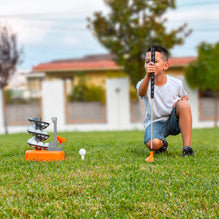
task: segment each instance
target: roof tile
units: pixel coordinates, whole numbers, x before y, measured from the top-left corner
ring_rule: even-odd
[[[33,67],[33,71],[36,72],[43,72],[67,70],[75,70],[73,71],[82,70],[95,70],[100,69],[98,70],[105,69],[109,70],[116,69],[121,69],[113,60],[113,56],[109,54],[104,54],[100,55],[94,55],[86,56],[80,59],[76,59],[58,60],[46,63],[42,63]],[[196,57],[176,57],[174,58],[170,58],[169,60],[170,66],[183,66],[197,59]]]

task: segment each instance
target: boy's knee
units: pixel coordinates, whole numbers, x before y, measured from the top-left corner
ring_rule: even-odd
[[[190,109],[190,105],[188,101],[184,100],[181,101],[177,103],[177,108],[182,109],[180,108],[186,109],[186,108]]]
[[[176,106],[176,114],[178,118],[179,114],[179,113],[184,111],[185,112],[191,113],[189,112],[191,112],[191,108],[189,102],[185,100],[178,102]]]
[[[157,139],[153,139],[152,142],[153,146],[152,144],[153,148],[154,151],[155,149],[155,151],[160,149],[163,145],[163,143],[164,145],[163,140],[156,138]],[[146,144],[146,145],[150,150],[151,146],[151,141],[148,141]]]

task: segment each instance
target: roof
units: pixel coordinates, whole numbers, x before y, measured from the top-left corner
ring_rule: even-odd
[[[117,65],[113,60],[113,56],[109,54],[101,54],[99,55],[92,55],[86,56],[82,58],[74,59],[58,60],[46,63],[42,63],[33,67],[33,72],[48,72],[67,71],[80,71],[101,70],[117,70],[122,69],[122,67]],[[174,66],[178,67],[186,65],[192,61],[196,60],[198,58],[194,57],[176,57],[174,58],[170,58],[169,60],[170,66]]]
[[[197,57],[174,57],[169,59],[170,66],[183,66],[187,65],[191,62],[197,60]]]
[[[73,71],[92,70],[113,70],[122,69],[122,67],[119,67],[113,60],[113,56],[109,54],[101,54],[99,55],[91,55],[78,59],[74,59],[58,60],[46,63],[42,63],[38,65],[33,67],[33,71],[35,72],[44,71],[42,72],[61,71]]]

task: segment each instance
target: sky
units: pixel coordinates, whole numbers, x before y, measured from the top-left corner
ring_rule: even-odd
[[[87,55],[109,53],[98,41],[92,33],[87,27],[87,17],[92,17],[95,11],[100,11],[107,15],[108,9],[105,5],[103,0],[39,0],[35,1],[25,0],[0,0],[0,25],[10,25],[13,31],[17,34],[18,42],[18,47],[23,49],[22,63],[17,67],[20,69],[31,70],[36,65],[55,60],[76,58],[80,58]],[[172,10],[168,10],[164,17],[168,20],[166,24],[168,30],[178,27],[185,23],[194,31],[187,37],[184,44],[180,46],[176,46],[170,51],[172,57],[197,56],[197,47],[202,41],[213,44],[219,41],[219,0],[176,0],[176,9]]]

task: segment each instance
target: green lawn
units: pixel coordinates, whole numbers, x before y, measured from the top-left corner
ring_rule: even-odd
[[[64,148],[66,160],[59,162],[40,162],[26,161],[24,157],[27,150],[32,149],[26,142],[32,136],[27,133],[6,135],[0,135],[0,173],[1,177],[0,186],[0,218],[129,218],[215,218],[219,217],[218,204],[218,173],[219,129],[214,129],[193,129],[193,148],[197,156],[182,158],[182,145],[181,136],[171,137],[167,139],[169,143],[169,153],[165,155],[155,155],[155,163],[146,163],[145,158],[149,156],[149,152],[143,145],[143,131],[101,132],[67,132],[58,134],[67,138]],[[87,153],[83,162],[78,153],[80,148],[85,148]],[[53,140],[51,135],[49,141]]]

